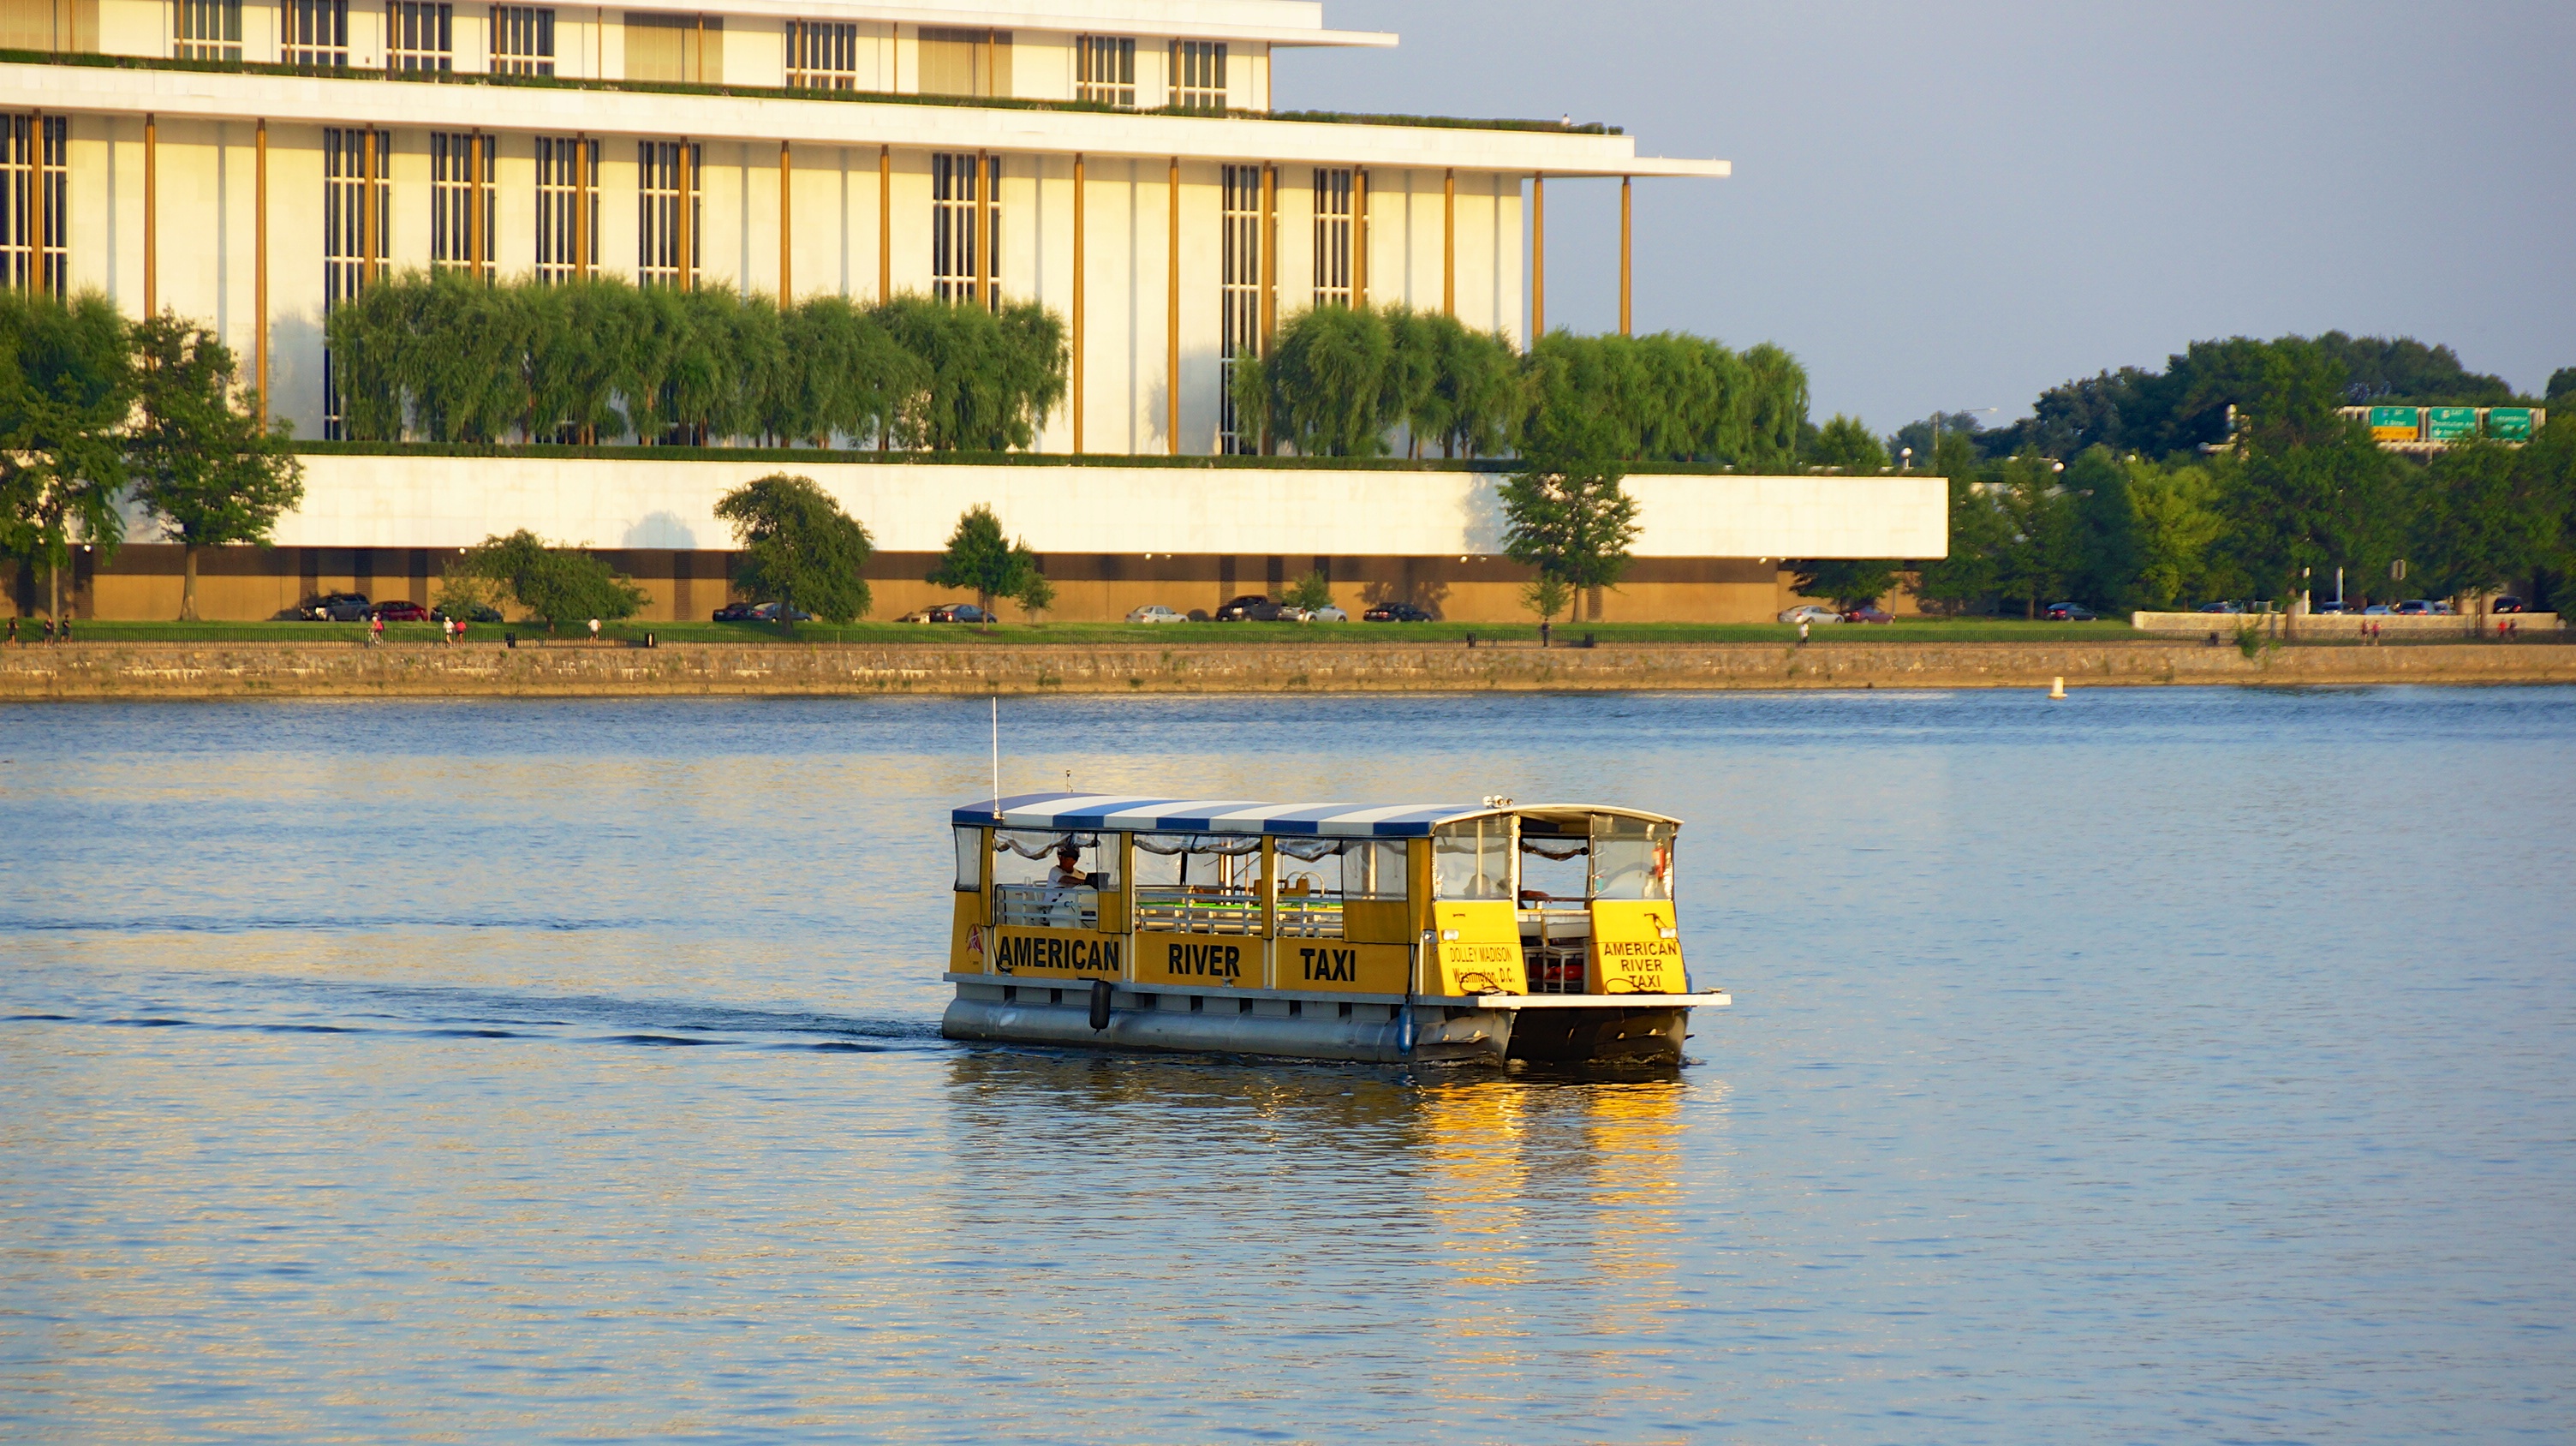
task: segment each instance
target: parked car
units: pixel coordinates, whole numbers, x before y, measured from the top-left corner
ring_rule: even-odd
[[[1842,622],[1864,624],[1889,624],[1893,622],[1892,615],[1874,606],[1865,605],[1844,612],[1841,616]]]
[[[2490,601],[2488,611],[2492,614],[2519,614],[2526,611],[2526,604],[2523,599],[2512,595],[2499,595]]]
[[[2313,612],[2318,615],[2340,615],[2359,610],[2340,600],[2328,600],[2313,604]]]
[[[2394,610],[2391,606],[2384,604],[2372,604],[2361,610],[2363,616],[2375,617],[2393,615]]]
[[[1180,624],[1188,621],[1185,615],[1161,604],[1148,604],[1136,608],[1126,615],[1125,621],[1132,624]]]
[[[1347,612],[1336,605],[1328,604],[1308,613],[1305,620],[1311,622],[1339,623],[1350,621]]]
[[[1238,595],[1226,601],[1215,612],[1215,620],[1221,622],[1260,621],[1277,621],[1281,615],[1280,605],[1272,602],[1266,595]]]
[[[1796,624],[1802,622],[1814,624],[1839,623],[1843,616],[1832,609],[1820,605],[1808,604],[1790,608],[1777,613],[1777,621],[1784,624]]]
[[[1410,603],[1398,601],[1385,603],[1367,609],[1363,615],[1363,620],[1371,622],[1428,622],[1434,620],[1430,613]]]
[[[716,622],[738,622],[754,620],[756,615],[754,605],[747,603],[729,603],[714,610],[712,620]]]
[[[463,606],[453,611],[444,606],[430,609],[429,621],[444,621],[452,618],[466,623],[487,624],[498,624],[504,621],[503,614],[496,608],[483,604],[472,604]]]
[[[929,610],[928,621],[934,623],[956,623],[979,624],[988,623],[996,620],[974,604],[952,604],[938,606]]]
[[[2449,612],[2447,605],[2434,600],[2416,599],[2401,602],[2395,606],[2396,616],[2432,616]]]
[[[2046,620],[2059,621],[2090,621],[2099,620],[2099,614],[2075,602],[2058,602],[2046,606],[2041,612],[2041,617]]]
[[[774,601],[757,605],[751,611],[751,618],[756,621],[771,622],[777,621],[780,613],[780,604]],[[800,609],[789,609],[792,622],[805,622],[815,620],[815,615]]]
[[[363,594],[354,592],[336,592],[323,596],[304,610],[304,616],[310,620],[341,622],[354,622],[366,620],[370,600]]]
[[[430,611],[418,603],[406,600],[393,600],[374,604],[366,609],[366,617],[390,623],[403,622],[426,622],[432,620]]]
[[[2197,610],[2202,613],[2225,614],[2242,614],[2246,609],[2241,602],[2229,600],[2209,603],[2202,606]]]

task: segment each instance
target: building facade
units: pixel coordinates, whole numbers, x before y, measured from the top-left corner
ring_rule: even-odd
[[[1234,446],[1224,399],[1225,358],[1316,301],[1400,301],[1519,338],[1526,334],[1524,185],[1540,175],[1725,174],[1724,163],[1641,160],[1628,137],[1567,128],[1276,119],[1270,58],[1281,46],[1393,44],[1394,36],[1325,30],[1319,6],[1285,0],[1045,0],[1030,10],[931,0],[892,7],[740,0],[717,12],[647,2],[619,8],[368,0],[0,0],[0,101],[10,110],[8,263],[55,290],[101,289],[133,314],[166,308],[216,328],[265,380],[270,407],[306,437],[331,438],[338,414],[322,326],[331,307],[391,269],[431,267],[552,278],[583,274],[783,296],[920,294],[1044,303],[1074,325],[1078,399],[1051,417],[1040,450],[1196,454]]]

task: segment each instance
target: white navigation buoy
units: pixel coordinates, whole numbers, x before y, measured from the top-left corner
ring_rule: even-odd
[[[2067,698],[2063,676],[2057,676],[2052,679],[2052,687],[2047,696],[2053,700],[2063,700]]]

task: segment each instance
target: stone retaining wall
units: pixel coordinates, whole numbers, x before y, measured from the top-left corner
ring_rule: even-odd
[[[653,648],[568,643],[523,647],[422,645],[94,643],[0,649],[0,700],[127,698],[802,695],[1084,692],[1088,693],[2040,687],[2061,676],[2069,685],[2492,683],[2576,682],[2576,643],[2288,647],[2246,657],[2235,647],[2127,642],[2035,646],[2016,643],[1854,643],[1601,646],[1594,649],[1399,644],[1218,646],[680,644]]]
[[[2303,641],[2358,640],[2366,626],[2376,626],[2384,637],[2418,639],[2498,637],[2500,624],[2510,624],[2515,634],[2557,633],[2563,625],[2559,615],[2550,611],[2480,617],[2473,615],[2364,616],[2357,614],[2308,614],[2295,619],[2295,632]],[[2132,613],[2132,627],[2141,632],[2201,637],[2216,631],[2224,641],[2232,641],[2239,630],[2251,625],[2270,637],[2290,620],[2280,614],[2141,613]]]

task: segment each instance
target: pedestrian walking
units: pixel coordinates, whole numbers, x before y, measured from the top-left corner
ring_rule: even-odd
[[[456,626],[454,620],[442,617],[440,621],[443,645],[453,645]]]
[[[65,617],[62,621],[60,631],[60,640],[65,643],[72,641],[72,624],[73,620],[69,617]]]
[[[16,646],[19,642],[19,621],[17,616],[13,614],[8,620],[6,630],[6,643],[10,646]]]
[[[468,620],[461,618],[454,621],[455,641],[462,645],[466,636],[468,625]]]
[[[588,620],[588,628],[591,639],[595,644],[600,638],[601,622],[598,618],[594,617]]]
[[[1810,621],[1802,616],[1798,624],[1798,641],[1801,646],[1805,645],[1809,639]]]
[[[370,620],[368,636],[368,642],[370,646],[380,646],[383,638],[383,620],[380,614]]]
[[[44,641],[49,644],[54,643],[56,630],[54,620],[50,614],[44,618],[42,631]]]

